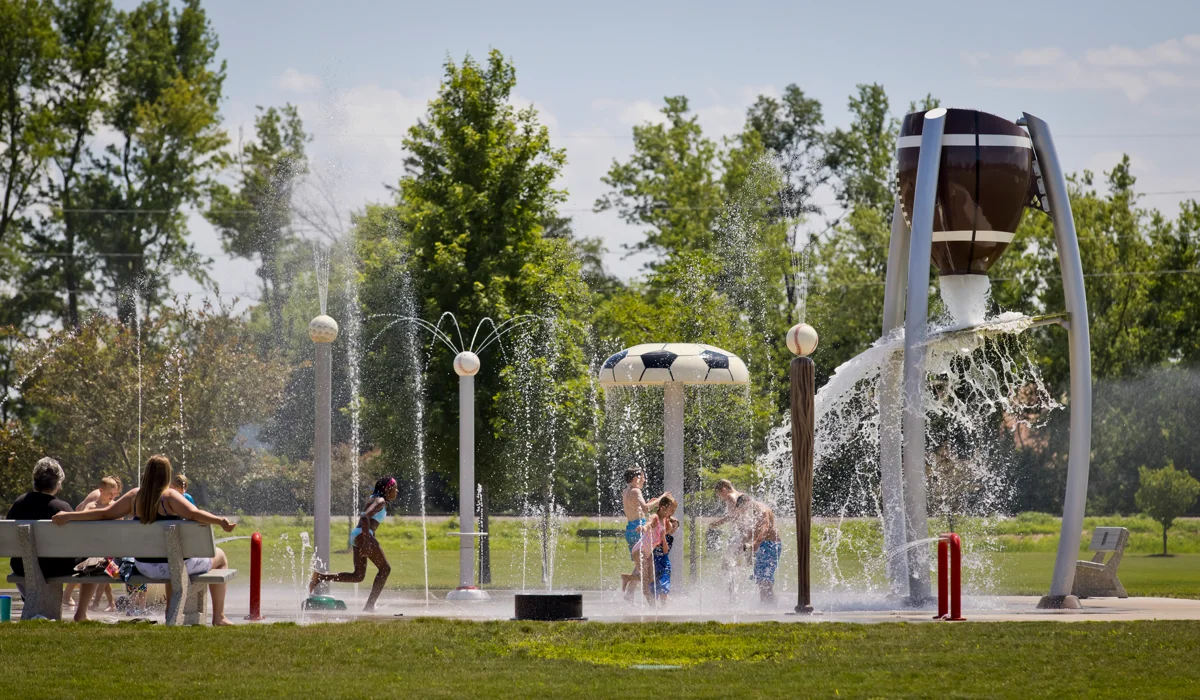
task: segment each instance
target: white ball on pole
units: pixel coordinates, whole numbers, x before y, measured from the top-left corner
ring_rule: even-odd
[[[456,356],[453,363],[454,371],[460,376],[474,376],[479,370],[481,366],[480,359],[475,353],[468,351],[463,351]]]
[[[789,349],[792,353],[798,356],[807,356],[812,354],[818,346],[818,335],[813,327],[805,323],[800,323],[792,327],[788,332],[786,338],[786,342]]]
[[[320,315],[311,320],[308,328],[311,339],[317,343],[331,343],[336,339],[339,330],[337,322],[332,318],[326,315]]]

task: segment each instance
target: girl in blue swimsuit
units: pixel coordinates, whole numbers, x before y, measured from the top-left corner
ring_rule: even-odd
[[[386,504],[399,496],[396,479],[385,476],[378,479],[372,493],[366,500],[357,526],[352,531],[354,572],[335,573],[314,572],[309,587],[310,594],[323,581],[358,583],[364,581],[368,559],[376,565],[377,571],[364,611],[374,611],[376,602],[382,591],[390,572],[390,566],[375,536],[375,531],[386,516]]]

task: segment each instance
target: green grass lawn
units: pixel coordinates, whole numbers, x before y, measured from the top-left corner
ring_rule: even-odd
[[[1131,529],[1131,540],[1120,567],[1120,576],[1130,595],[1200,598],[1200,518],[1180,519],[1171,531],[1171,557],[1152,556],[1161,549],[1161,537],[1156,524],[1143,518],[1087,518],[1084,533],[1099,525],[1120,525]],[[1024,514],[1004,520],[958,522],[955,527],[969,541],[988,541],[991,593],[1041,595],[1048,589],[1058,537],[1058,518],[1039,514]],[[577,528],[596,527],[595,520],[570,520],[560,531],[555,548],[555,586],[562,588],[595,588],[599,580],[614,586],[619,572],[630,565],[623,540],[608,537],[601,548],[595,540],[588,546],[574,534]],[[541,587],[541,544],[536,532],[525,533],[519,519],[496,519],[492,528],[492,586],[499,588]],[[301,584],[303,566],[299,566],[300,534],[313,528],[311,518],[281,517],[245,518],[233,535],[247,535],[257,530],[264,535],[264,584]],[[388,588],[419,589],[424,587],[425,569],[421,545],[422,537],[419,519],[392,517],[377,532],[393,569]],[[458,530],[456,518],[438,517],[427,520],[430,588],[443,591],[458,584],[458,539],[447,534]],[[877,524],[870,520],[843,524],[842,533],[858,540],[857,550],[846,545],[839,550],[840,573],[851,579],[864,575],[859,551],[879,551]],[[346,545],[349,526],[344,520],[333,523],[332,540],[336,549],[331,567],[334,571],[353,568]],[[234,567],[243,572],[234,585],[248,585],[249,541],[239,540],[222,544]],[[817,566],[814,570],[814,588],[819,591],[828,587],[830,573]],[[782,566],[778,577],[782,586],[794,585],[795,567]],[[704,571],[713,571],[717,561],[702,561]],[[827,528],[821,525],[813,535],[816,542]],[[789,522],[783,532],[786,542],[793,532]],[[977,583],[967,571],[967,589]],[[1087,558],[1086,537],[1079,558]],[[605,521],[604,528],[616,527],[614,522]]]
[[[80,697],[106,687],[121,697],[371,697],[375,696],[600,698],[681,697],[1164,697],[1193,695],[1200,686],[1200,622],[881,624],[641,624],[473,622],[417,618],[401,621],[298,626],[286,624],[221,629],[27,623],[0,626],[0,659],[4,660],[6,698]],[[636,670],[635,663],[680,666],[677,670]]]

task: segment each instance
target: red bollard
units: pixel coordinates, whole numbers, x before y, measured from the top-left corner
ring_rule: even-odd
[[[262,537],[260,533],[256,532],[251,535],[251,546],[250,550],[251,558],[250,566],[251,570],[250,577],[250,614],[244,619],[254,621],[260,621],[264,619],[261,613],[261,578],[262,556]]]
[[[961,621],[966,619],[962,616],[961,605],[961,539],[956,533],[949,533],[951,555],[950,578],[950,621]]]
[[[947,537],[943,534],[938,542],[938,609],[934,619],[944,619],[948,614],[948,582],[946,574],[948,567],[948,551],[949,547]]]

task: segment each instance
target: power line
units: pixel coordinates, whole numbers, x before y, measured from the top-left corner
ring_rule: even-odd
[[[58,210],[65,213],[96,214],[114,214],[127,215],[183,213],[165,209],[141,209],[75,208],[71,209]],[[646,211],[689,211],[722,210],[727,209],[727,205],[709,205],[705,206],[656,206],[647,208]],[[1161,196],[1195,194],[1200,194],[1200,189],[1145,192],[1134,192],[1135,196]],[[569,207],[555,209],[559,213],[577,213],[600,214],[610,210],[597,211],[592,207]],[[225,215],[257,216],[262,214],[255,210],[218,210],[203,212]]]
[[[1092,139],[1109,138],[1132,139],[1181,138],[1200,138],[1200,132],[1170,132],[1165,133],[1097,133],[1055,134],[1056,139]],[[362,139],[378,138],[385,139],[408,138],[408,132],[363,132],[343,133],[332,131],[312,132],[313,136]],[[553,141],[585,141],[598,142],[631,141],[633,137],[631,133],[623,135],[613,134],[567,135],[568,134],[551,135]]]

